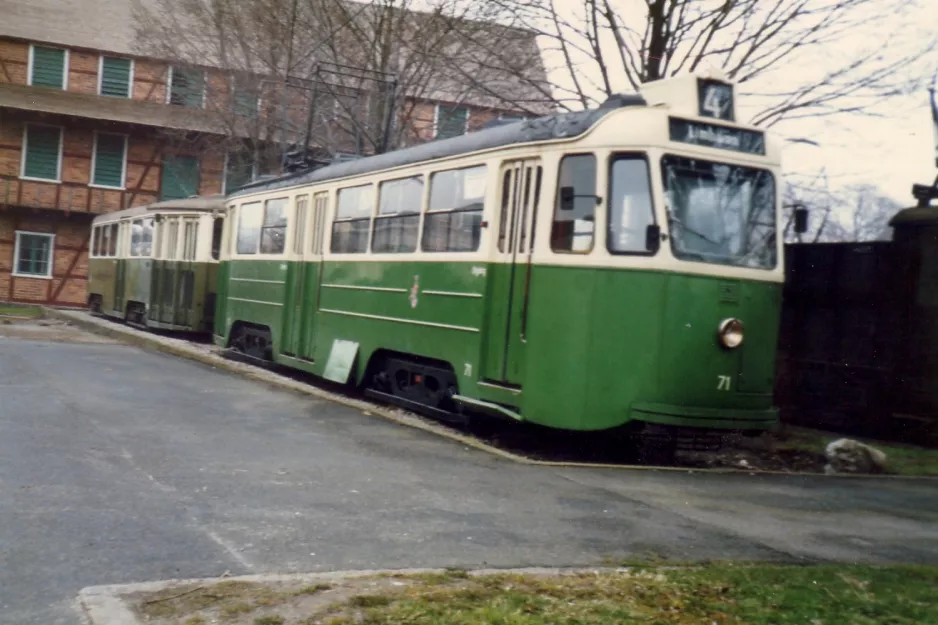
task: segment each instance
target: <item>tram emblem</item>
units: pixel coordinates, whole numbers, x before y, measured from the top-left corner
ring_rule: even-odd
[[[419,275],[415,275],[413,285],[410,290],[409,300],[412,308],[416,308],[418,304],[419,280]]]

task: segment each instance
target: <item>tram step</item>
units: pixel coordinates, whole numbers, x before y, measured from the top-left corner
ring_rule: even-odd
[[[468,424],[469,420],[468,416],[451,412],[424,404],[405,398],[372,389],[365,389],[364,393],[366,397],[395,405],[438,420],[459,425],[464,425]]]

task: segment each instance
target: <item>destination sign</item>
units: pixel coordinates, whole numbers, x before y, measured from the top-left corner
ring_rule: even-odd
[[[733,87],[729,84],[713,80],[698,79],[698,105],[699,115],[703,117],[710,117],[726,121],[734,121]]]
[[[765,155],[765,138],[763,133],[746,129],[721,126],[714,124],[693,121],[671,117],[669,121],[670,140],[691,144],[752,154]]]

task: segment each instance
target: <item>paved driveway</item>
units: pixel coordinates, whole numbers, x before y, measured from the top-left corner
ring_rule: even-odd
[[[938,483],[787,478],[525,467],[345,407],[276,390],[198,364],[118,344],[7,339],[0,340],[0,623],[47,625],[78,622],[71,601],[82,586],[193,576],[411,566],[459,566],[588,565],[650,553],[676,558],[807,559],[938,562]]]

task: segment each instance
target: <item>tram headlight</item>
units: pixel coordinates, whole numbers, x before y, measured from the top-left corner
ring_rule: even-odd
[[[727,318],[720,322],[718,329],[718,336],[721,344],[727,348],[732,349],[736,348],[743,343],[744,335],[744,327],[742,322],[735,318]]]

